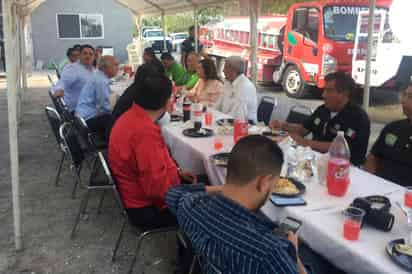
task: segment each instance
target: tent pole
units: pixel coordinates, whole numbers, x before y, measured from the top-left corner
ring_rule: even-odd
[[[166,28],[165,13],[163,10],[161,13],[161,17],[163,33],[163,51],[167,51],[166,33]]]
[[[26,35],[25,30],[27,19],[26,21],[27,17],[25,16],[21,18],[21,30],[20,35],[21,56],[22,76],[22,81],[23,95],[23,99],[27,88],[27,76],[26,57]]]
[[[195,52],[198,53],[199,53],[198,42],[199,44],[199,40],[198,33],[199,35],[198,22],[198,7],[196,6],[194,6],[194,19],[195,35]]]
[[[251,49],[249,61],[251,69],[250,74],[252,82],[256,85],[257,79],[257,50],[258,32],[257,27],[259,14],[260,4],[260,0],[249,0],[250,20],[250,41]]]
[[[368,23],[368,34],[367,55],[365,71],[365,81],[363,99],[363,107],[365,111],[369,111],[370,99],[370,87],[371,67],[373,43],[373,36],[375,17],[374,15],[376,6],[376,0],[370,0],[369,14]]]
[[[16,85],[18,80],[16,74],[18,67],[16,62],[17,50],[14,30],[15,30],[16,25],[15,21],[16,17],[15,9],[12,9],[12,0],[2,0],[3,14],[3,26],[5,46],[5,55],[7,71],[7,85],[8,107],[9,142],[10,150],[11,176],[12,190],[14,231],[15,243],[15,247],[17,250],[21,250],[23,246],[22,241],[20,204],[19,189],[19,173],[17,121],[17,92]]]

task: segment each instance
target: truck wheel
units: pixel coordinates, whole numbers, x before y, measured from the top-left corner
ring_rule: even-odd
[[[286,70],[283,76],[283,80],[282,84],[285,91],[288,96],[294,98],[303,98],[306,94],[308,89],[307,85],[303,79],[299,70],[296,66],[292,65],[294,66],[289,66]]]

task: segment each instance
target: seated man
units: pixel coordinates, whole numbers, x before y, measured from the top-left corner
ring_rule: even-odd
[[[226,183],[222,186],[184,185],[171,188],[167,194],[166,199],[169,208],[177,217],[179,225],[191,242],[194,249],[206,263],[211,264],[222,273],[231,274],[253,273],[266,274],[281,274],[306,273],[297,253],[297,237],[292,233],[288,232],[288,239],[281,237],[273,232],[275,225],[257,212],[265,204],[272,192],[274,184],[278,180],[283,160],[283,156],[279,147],[271,140],[262,136],[255,135],[243,138],[234,146],[228,162]]]
[[[111,132],[108,153],[110,166],[129,218],[134,225],[149,229],[175,225],[177,220],[168,210],[165,203],[165,195],[169,188],[180,183],[182,179],[192,182],[196,179],[191,175],[180,171],[171,157],[161,134],[160,128],[155,122],[166,110],[169,99],[171,95],[172,83],[163,75],[148,75],[141,84],[141,89],[136,93],[135,102],[130,109],[121,115],[114,125]]]
[[[71,112],[75,111],[81,91],[86,83],[94,76],[95,70],[93,66],[94,56],[94,48],[89,45],[83,45],[81,48],[79,61],[75,63],[68,64],[63,71],[60,79],[53,88],[54,95],[58,97],[63,97],[66,103],[68,108]]]
[[[386,125],[372,149],[368,157],[365,165],[365,169],[370,172],[401,185],[406,186],[412,186],[412,181],[410,175],[412,167],[412,84],[410,84],[406,91],[402,95],[402,103],[403,111],[407,118],[403,120],[393,122]]]
[[[163,53],[161,56],[161,60],[165,69],[166,73],[166,76],[173,80],[176,86],[181,86],[185,85],[188,79],[187,76],[186,72],[182,65],[179,64],[175,62],[174,58],[171,54],[167,52],[168,53]]]
[[[155,51],[150,47],[148,47],[144,49],[143,56],[143,63],[146,64],[151,64],[157,67],[160,72],[161,70],[163,74],[164,72],[164,68],[162,63],[157,57],[155,54]]]
[[[79,101],[76,108],[76,113],[85,120],[90,130],[97,133],[101,136],[105,137],[107,126],[110,121],[112,108],[110,101],[111,90],[110,87],[110,79],[117,75],[119,63],[113,56],[104,56],[100,58],[99,65],[99,69],[87,84],[83,88],[80,95]]]
[[[133,84],[128,87],[119,98],[113,108],[111,117],[111,121],[109,124],[107,131],[107,136],[110,136],[110,132],[115,123],[120,116],[128,110],[130,109],[133,104],[135,98],[137,93],[141,87],[141,85],[148,76],[152,76],[159,75],[163,74],[163,71],[159,71],[159,67],[152,64],[144,64],[139,66],[136,72]]]
[[[80,53],[80,49],[76,47],[72,47],[74,48],[69,48],[66,53],[66,57],[59,65],[59,71],[62,72],[65,66],[68,64],[77,62],[79,59]]]
[[[351,153],[351,163],[358,166],[364,163],[367,150],[370,133],[370,121],[368,115],[362,108],[355,104],[350,102],[351,95],[354,88],[354,83],[351,77],[342,72],[338,72],[327,75],[325,78],[326,84],[322,96],[324,100],[324,105],[320,106],[316,110],[304,124],[295,124],[286,122],[272,121],[271,128],[280,128],[289,132],[290,135],[298,145],[311,147],[314,150],[324,153],[328,152],[331,143],[337,135],[337,131],[343,131]],[[313,133],[313,140],[303,138],[310,133]]]
[[[245,64],[241,57],[237,56],[232,56],[226,59],[224,67],[224,74],[226,78],[223,89],[223,93],[218,100],[214,107],[218,110],[231,116],[236,119],[243,119],[252,123],[257,123],[257,98],[256,89],[253,83],[244,75],[245,69]]]

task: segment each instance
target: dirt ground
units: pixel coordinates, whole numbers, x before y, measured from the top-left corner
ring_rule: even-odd
[[[105,199],[103,214],[97,215],[97,195],[92,195],[87,216],[81,220],[75,240],[69,239],[74,219],[80,204],[80,198],[84,190],[81,188],[76,199],[71,199],[71,193],[73,178],[68,164],[64,166],[60,186],[54,187],[54,180],[58,165],[60,154],[44,112],[44,106],[51,103],[46,90],[50,87],[45,73],[33,74],[29,81],[30,88],[25,94],[22,119],[19,131],[21,201],[24,250],[17,252],[14,249],[10,175],[9,166],[7,107],[4,78],[0,78],[0,236],[0,273],[126,273],[134,253],[136,238],[132,230],[128,230],[120,247],[116,263],[110,263],[111,255],[122,221],[119,211],[111,198]],[[160,274],[173,273],[176,254],[174,234],[168,234],[150,240],[143,245],[140,259],[135,267],[135,273],[147,273]],[[399,117],[400,105],[375,107],[380,118],[373,123],[371,140],[375,139],[385,122]],[[296,103],[293,99],[289,100],[283,93],[270,91],[261,94],[281,97],[288,105]],[[321,100],[307,100],[299,102],[315,106],[320,104]]]
[[[7,105],[4,78],[0,80],[0,221],[0,273],[126,273],[134,253],[136,238],[132,230],[128,229],[118,253],[116,263],[111,263],[111,253],[118,235],[122,221],[119,211],[109,194],[105,200],[102,214],[97,215],[97,195],[92,195],[87,214],[81,221],[76,238],[71,241],[70,234],[75,216],[78,210],[83,189],[79,191],[76,199],[71,199],[72,179],[69,164],[64,166],[60,186],[54,187],[54,179],[60,154],[44,112],[44,106],[50,103],[47,93],[48,83],[46,77],[32,77],[30,81],[30,88],[24,99],[22,122],[19,131],[20,169],[20,190],[24,249],[18,252],[14,250],[12,209],[9,164],[7,113]],[[135,273],[147,273],[160,274],[173,273],[175,257],[175,235],[169,234],[148,240],[143,246],[140,259],[135,267]],[[164,259],[159,263],[160,258]]]

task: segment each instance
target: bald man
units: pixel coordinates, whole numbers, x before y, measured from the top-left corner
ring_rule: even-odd
[[[112,108],[110,102],[110,96],[111,92],[110,85],[110,79],[117,75],[119,63],[115,57],[111,56],[104,56],[100,58],[98,71],[95,74],[87,83],[82,90],[80,96],[76,109],[76,114],[85,120],[90,130],[97,133],[104,138],[107,126],[110,121]]]

